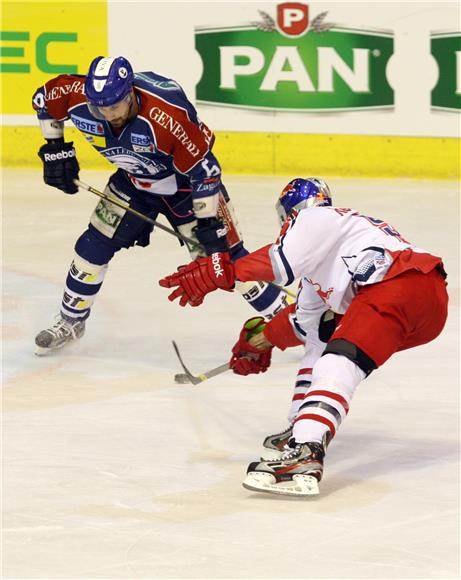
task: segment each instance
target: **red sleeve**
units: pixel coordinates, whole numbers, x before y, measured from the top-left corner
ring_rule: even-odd
[[[44,84],[45,94],[45,101],[47,110],[50,116],[57,120],[64,120],[69,117],[68,110],[72,107],[78,104],[87,102],[84,93],[84,85],[85,77],[76,75],[60,75]]]
[[[258,280],[261,281],[275,281],[275,276],[269,255],[269,249],[273,246],[270,244],[263,247],[237,260],[234,264],[236,278],[242,282]]]
[[[269,342],[281,350],[284,350],[289,347],[298,346],[303,344],[295,334],[292,326],[289,320],[289,315],[295,312],[296,304],[291,304],[276,315],[265,327],[263,333]]]
[[[149,121],[156,139],[156,146],[162,153],[173,156],[174,166],[182,173],[187,173],[209,152],[214,140],[214,136],[210,129],[203,123],[197,124],[190,120],[186,110],[165,101],[150,93],[144,92],[138,87],[144,98],[141,115]]]

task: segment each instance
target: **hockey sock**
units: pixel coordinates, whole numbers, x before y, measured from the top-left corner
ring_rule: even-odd
[[[291,404],[288,415],[288,420],[291,425],[296,418],[300,407],[303,401],[305,396],[308,389],[311,385],[312,373],[312,368],[305,367],[307,368],[300,368],[297,376],[293,395]]]
[[[365,373],[354,363],[341,355],[327,354],[319,359],[313,368],[311,385],[307,390],[298,410],[293,429],[293,435],[296,442],[321,442],[326,435],[328,440],[334,437],[339,426],[349,411],[349,406],[355,390],[358,385],[365,377]]]
[[[310,388],[312,380],[312,371],[315,364],[320,358],[325,347],[325,343],[321,342],[318,338],[316,340],[313,336],[309,336],[307,340],[305,353],[301,362],[301,367],[298,372],[294,389],[294,391],[288,415],[288,420],[291,425],[293,423],[298,413],[299,409],[302,404],[307,391]]]
[[[79,256],[75,255],[67,276],[65,288],[62,301],[61,311],[64,316],[74,319],[78,318],[85,319],[89,316],[92,305],[101,286],[108,268],[108,264],[102,265],[92,264],[86,261]]]

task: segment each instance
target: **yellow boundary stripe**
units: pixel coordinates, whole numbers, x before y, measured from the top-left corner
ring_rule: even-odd
[[[218,133],[214,151],[225,171],[231,173],[290,175],[332,175],[356,177],[393,177],[455,179],[460,179],[461,151],[461,140],[456,138],[400,137],[388,136],[279,134],[235,132],[237,133]]]
[[[461,175],[461,140],[456,138],[449,138],[337,135],[276,134],[268,133],[217,132],[214,150],[226,174],[291,175],[333,175],[353,177],[399,177],[433,179],[459,179]],[[41,167],[37,152],[43,141],[39,127],[2,127],[2,167]],[[111,165],[91,147],[76,129],[66,127],[66,139],[75,141],[80,166],[90,169],[110,169]]]

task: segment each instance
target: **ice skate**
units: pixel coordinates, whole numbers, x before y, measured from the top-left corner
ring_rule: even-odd
[[[315,442],[299,443],[291,440],[288,447],[279,460],[255,462],[251,463],[247,470],[247,477],[242,484],[247,490],[299,497],[305,497],[319,494],[318,484],[322,477],[323,471],[324,445]]]
[[[286,448],[289,440],[292,436],[292,424],[288,428],[281,432],[276,434],[269,435],[264,439],[263,443],[263,447],[265,448],[261,457],[262,460],[279,460],[283,452]]]
[[[43,330],[36,336],[35,341],[36,346],[35,355],[42,356],[59,349],[65,346],[66,344],[83,336],[85,331],[85,320],[65,318],[59,313],[53,326],[47,329]]]

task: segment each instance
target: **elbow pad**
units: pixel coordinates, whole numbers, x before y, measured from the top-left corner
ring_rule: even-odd
[[[56,139],[63,138],[64,134],[64,122],[53,119],[40,119],[39,122],[42,134],[45,139]]]

